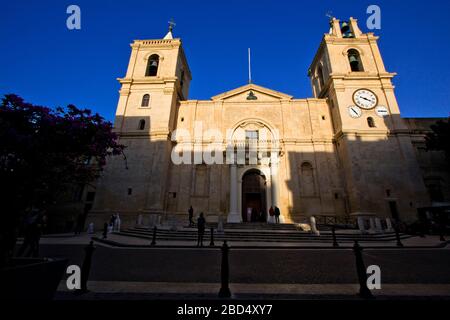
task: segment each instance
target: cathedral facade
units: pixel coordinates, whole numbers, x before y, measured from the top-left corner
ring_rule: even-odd
[[[332,20],[329,34],[325,34],[308,71],[313,93],[311,98],[298,98],[251,83],[205,100],[188,100],[188,93],[192,76],[180,39],[173,38],[171,29],[163,39],[134,41],[126,75],[119,79],[121,86],[114,127],[126,149],[126,161],[119,157],[110,159],[102,177],[97,184],[90,214],[90,220],[105,222],[112,213],[119,213],[125,224],[134,224],[139,216],[148,221],[186,220],[188,207],[192,206],[197,214],[203,211],[207,220],[213,222],[219,219],[233,223],[270,220],[269,207],[279,207],[283,223],[300,222],[309,217],[372,217],[411,221],[417,219],[417,208],[431,205],[431,201],[426,178],[418,156],[418,146],[424,146],[422,121],[401,118],[392,80],[396,74],[386,71],[377,43],[378,37],[371,33],[363,34],[354,18],[347,21]],[[447,201],[448,190],[443,187],[442,191]]]

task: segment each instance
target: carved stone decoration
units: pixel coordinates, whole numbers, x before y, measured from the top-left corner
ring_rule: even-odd
[[[255,95],[253,91],[250,91],[247,97],[247,100],[256,100],[258,99],[256,95]]]

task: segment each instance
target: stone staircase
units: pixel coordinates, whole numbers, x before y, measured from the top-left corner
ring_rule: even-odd
[[[274,243],[278,242],[293,243],[328,243],[332,242],[332,234],[328,231],[321,231],[321,235],[319,236],[301,230],[297,225],[291,224],[283,224],[277,225],[265,224],[225,224],[223,233],[217,233],[217,225],[208,225],[205,234],[205,240],[209,241],[210,235],[210,228],[214,227],[214,240],[218,242],[226,241],[249,242],[263,242]],[[338,242],[354,242],[355,240],[365,242],[389,242],[396,241],[395,233],[369,234],[361,234],[356,230],[338,230],[336,234]],[[164,228],[157,228],[157,239],[167,241],[190,241],[195,242],[197,238],[197,229],[184,226],[175,230]],[[153,235],[153,230],[145,227],[132,227],[115,234],[123,236],[133,237],[151,240]],[[402,234],[400,239],[405,239],[411,236]]]

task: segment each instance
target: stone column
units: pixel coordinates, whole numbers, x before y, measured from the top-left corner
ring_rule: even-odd
[[[375,218],[375,222],[376,230],[379,232],[383,232],[383,229],[380,218],[376,217],[378,218]]]
[[[237,200],[238,202],[237,195],[237,165],[235,164],[231,164],[230,167],[230,210],[227,221],[229,223],[238,223],[242,222],[241,216],[240,215],[238,211]]]
[[[387,230],[385,231],[389,232],[393,232],[394,231],[391,220],[390,218],[386,218]]]
[[[271,167],[271,186],[272,204],[270,205],[274,206],[274,207],[279,205],[278,183],[278,164],[276,164],[272,163],[270,169]]]
[[[276,206],[279,207],[279,203],[278,176],[278,163],[272,162],[270,167],[271,179],[271,193],[272,203],[269,205],[273,206],[274,210]],[[280,223],[284,223],[284,212],[281,211],[281,208],[280,210],[280,214],[281,212],[279,219],[280,219]],[[271,223],[275,223],[275,217],[274,216]]]
[[[375,223],[375,219],[374,217],[370,217],[369,219],[370,225],[370,227],[369,232],[371,233],[375,233],[376,231]]]
[[[365,229],[364,218],[359,216],[357,219],[358,226],[360,231],[362,232],[360,233],[365,233]]]

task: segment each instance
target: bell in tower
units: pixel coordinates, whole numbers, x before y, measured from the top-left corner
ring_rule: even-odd
[[[341,25],[341,31],[343,38],[353,38],[355,37],[348,22],[347,21],[343,21]]]

